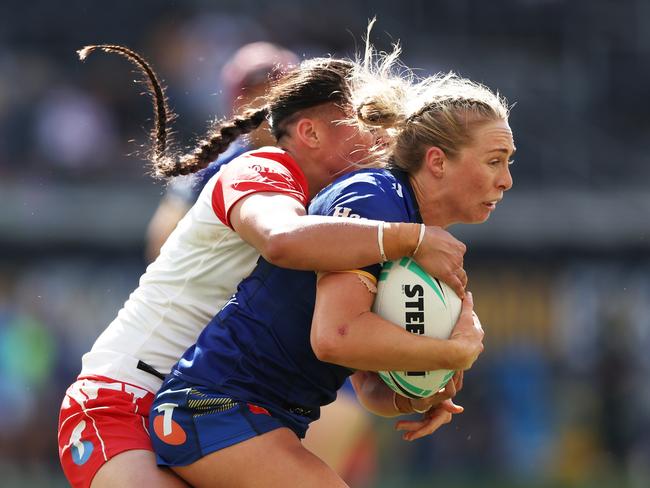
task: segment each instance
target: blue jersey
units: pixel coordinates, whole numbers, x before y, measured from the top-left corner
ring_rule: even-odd
[[[172,371],[173,375],[185,381],[229,396],[238,401],[248,402],[263,407],[302,437],[309,423],[319,417],[320,407],[333,401],[337,391],[352,371],[347,368],[317,360],[310,345],[310,332],[315,300],[316,277],[314,272],[295,271],[277,267],[260,258],[252,274],[240,283],[237,292],[201,333],[195,345],[188,350]],[[408,178],[403,173],[384,170],[362,170],[343,177],[322,191],[311,204],[310,213],[323,215],[355,217],[400,222],[420,222],[420,217]],[[380,266],[376,265],[366,269],[378,277]]]

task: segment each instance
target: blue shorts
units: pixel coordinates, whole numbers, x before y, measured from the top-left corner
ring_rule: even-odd
[[[164,387],[157,395],[153,403],[149,419],[151,439],[159,466],[182,466],[190,464],[211,453],[254,437],[285,426],[282,422],[271,416],[265,408],[244,402],[234,400],[226,395],[218,394],[206,388],[198,387],[172,377],[165,382]]]

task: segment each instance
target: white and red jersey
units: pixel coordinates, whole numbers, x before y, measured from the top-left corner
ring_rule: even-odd
[[[180,222],[161,249],[160,255],[148,268],[140,280],[139,286],[130,296],[116,318],[98,338],[90,351],[83,356],[81,376],[97,375],[136,385],[153,392],[157,391],[162,381],[156,377],[136,367],[140,360],[164,374],[167,374],[189,346],[195,342],[202,329],[233,294],[239,282],[251,272],[259,255],[258,251],[241,239],[230,226],[229,211],[242,198],[255,192],[267,192],[289,194],[306,206],[308,191],[306,179],[301,169],[287,153],[275,147],[266,147],[243,154],[226,165],[206,184],[194,206]]]

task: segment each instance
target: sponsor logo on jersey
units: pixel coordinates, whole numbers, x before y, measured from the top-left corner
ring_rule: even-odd
[[[267,166],[263,166],[258,164],[253,164],[251,167],[252,170],[258,173],[268,173],[272,172],[271,168]]]
[[[333,211],[332,216],[337,217],[362,218],[359,214],[355,214],[351,213],[353,209],[346,207],[342,207],[336,206]]]

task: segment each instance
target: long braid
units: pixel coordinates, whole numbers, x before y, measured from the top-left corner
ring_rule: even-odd
[[[258,128],[266,119],[268,112],[267,106],[262,108],[246,110],[243,114],[217,125],[201,140],[193,151],[181,157],[180,163],[168,168],[161,168],[166,176],[188,175],[206,167],[230,146],[230,144],[242,135],[247,134]]]
[[[97,49],[119,54],[129,59],[133,63],[146,75],[148,91],[154,103],[155,126],[151,133],[153,146],[152,155],[154,175],[167,177],[190,174],[206,167],[220,154],[224,152],[237,138],[254,130],[264,122],[268,114],[268,108],[254,109],[248,110],[241,115],[215,126],[191,153],[182,156],[179,162],[166,154],[171,121],[176,117],[168,107],[164,91],[155,73],[147,61],[135,52],[125,47],[117,45],[101,44],[103,45],[89,45],[78,51],[80,59],[84,60],[92,52]]]
[[[130,61],[145,75],[147,89],[152,99],[154,108],[154,127],[150,134],[152,145],[152,161],[155,175],[159,176],[167,174],[162,169],[174,164],[172,160],[166,156],[167,143],[170,136],[170,125],[175,116],[169,108],[163,88],[150,64],[138,54],[130,49],[119,45],[101,44],[87,46],[77,51],[80,60],[84,61],[89,54],[98,49],[111,53],[116,53],[125,57]]]

